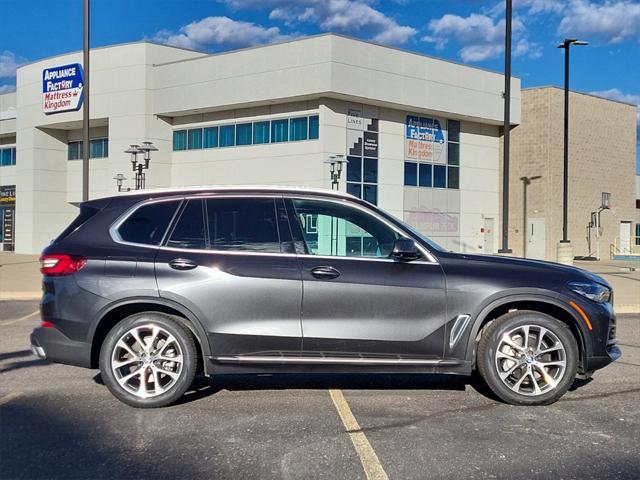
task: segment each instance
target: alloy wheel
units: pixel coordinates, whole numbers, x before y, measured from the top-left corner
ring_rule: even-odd
[[[148,324],[134,327],[124,333],[116,343],[111,356],[111,368],[118,383],[124,390],[140,398],[151,398],[166,392],[174,386],[180,377],[184,365],[183,354],[179,343],[175,337],[165,329],[155,324]]]
[[[548,329],[538,325],[529,324],[517,327],[503,334],[498,343],[495,358],[495,365],[498,375],[504,384],[515,393],[527,396],[537,396],[542,395],[555,389],[565,374],[567,363],[567,357],[565,348],[558,336]]]

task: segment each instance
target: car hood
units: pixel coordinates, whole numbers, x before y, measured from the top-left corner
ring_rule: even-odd
[[[463,260],[506,266],[511,266],[518,268],[542,270],[554,275],[565,277],[567,281],[593,281],[611,288],[608,282],[603,278],[598,275],[583,269],[574,266],[570,266],[548,261],[521,258],[515,257],[478,254],[459,254],[450,252],[446,255]]]

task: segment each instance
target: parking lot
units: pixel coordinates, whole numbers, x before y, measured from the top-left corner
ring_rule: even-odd
[[[180,404],[160,410],[136,410],[118,402],[101,383],[99,372],[48,363],[32,356],[28,349],[28,334],[38,322],[37,302],[0,302],[0,478],[212,478],[285,478],[388,478],[392,479],[443,478],[591,478],[640,479],[640,315],[620,315],[618,333],[624,356],[619,362],[595,374],[593,381],[577,381],[571,391],[553,406],[532,408],[512,407],[492,399],[477,380],[451,376],[385,375],[369,376],[339,375],[237,376],[198,381],[198,390],[189,393]]]

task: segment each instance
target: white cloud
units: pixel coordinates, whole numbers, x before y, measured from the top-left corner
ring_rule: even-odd
[[[617,43],[627,40],[640,40],[640,3],[626,0],[618,1],[609,1],[599,4],[585,0],[571,0],[565,10],[557,32],[566,36],[577,37],[586,40],[597,40],[607,43]]]
[[[253,23],[235,20],[222,16],[208,17],[181,27],[178,32],[163,30],[158,32],[154,38],[158,42],[180,47],[205,50],[215,46],[227,48],[238,48],[283,40],[287,38],[276,26],[268,28]]]
[[[361,0],[223,0],[234,9],[270,9],[270,19],[283,21],[286,25],[292,25],[298,22],[316,24],[324,31],[334,31],[354,35],[363,35],[380,43],[395,44],[405,43],[414,37],[417,32],[413,27],[400,25],[393,19],[370,5],[368,1]]]
[[[640,94],[636,95],[632,94],[626,94],[617,88],[613,88],[606,90],[598,91],[594,91],[590,92],[591,94],[614,100],[620,101],[628,103],[635,104],[637,108],[637,128],[638,136],[637,141],[640,142]]]
[[[17,68],[26,62],[25,58],[18,56],[15,53],[8,50],[3,50],[5,51],[0,52],[0,78],[6,78],[15,77]]]
[[[465,18],[457,15],[447,14],[440,18],[431,20],[428,25],[429,34],[422,39],[425,41],[434,43],[437,49],[442,49],[451,41],[458,43],[461,47],[459,54],[464,62],[475,62],[493,58],[503,53],[504,47],[505,19],[496,20],[486,15],[474,13]],[[524,24],[517,16],[512,22],[512,35],[514,43],[513,56],[520,56],[527,55],[533,58],[538,58],[542,52],[539,45],[524,38]]]

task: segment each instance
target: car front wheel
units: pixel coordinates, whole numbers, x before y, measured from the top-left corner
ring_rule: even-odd
[[[566,324],[548,315],[533,311],[514,311],[501,316],[489,325],[483,333],[478,346],[477,357],[478,370],[490,389],[505,402],[516,405],[545,405],[553,403],[566,393],[573,382],[577,371],[578,349],[574,336]]]
[[[116,325],[107,335],[100,352],[100,368],[103,381],[113,395],[123,402],[135,407],[150,408],[166,406],[178,400],[190,386],[195,376],[197,365],[197,352],[193,336],[189,330],[171,316],[155,312],[143,312],[128,317]]]

